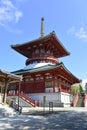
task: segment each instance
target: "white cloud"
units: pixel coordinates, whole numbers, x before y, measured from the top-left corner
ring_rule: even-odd
[[[23,13],[13,4],[11,0],[1,0],[0,3],[0,25],[5,27],[9,25],[9,27],[11,23],[15,24],[15,22],[16,24],[23,15]]]
[[[78,30],[74,27],[73,27],[68,30],[68,34],[71,34],[80,39],[85,40],[87,41],[87,30],[86,30],[82,27],[81,26]]]
[[[81,39],[87,39],[87,31],[82,27],[81,27],[78,32],[75,33],[76,36]]]
[[[15,15],[16,19],[15,22],[18,22],[20,17],[22,17],[22,13],[19,11],[15,11]]]

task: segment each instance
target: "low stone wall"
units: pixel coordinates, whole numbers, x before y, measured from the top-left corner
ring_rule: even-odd
[[[49,102],[53,102],[53,106],[56,107],[70,107],[71,105],[71,101],[70,103],[71,99],[70,100],[71,96],[72,95],[65,93],[61,92],[63,93],[58,92],[56,93],[42,93],[28,94],[28,96],[34,100],[39,102],[41,107],[43,107],[44,106],[44,102],[45,102],[45,106],[47,107],[49,107]]]

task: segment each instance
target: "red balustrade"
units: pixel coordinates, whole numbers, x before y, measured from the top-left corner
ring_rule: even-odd
[[[21,93],[20,96],[22,99],[29,103],[33,106],[35,107],[38,106],[39,108],[39,102],[36,101],[30,98],[30,97],[23,93]]]
[[[84,107],[87,107],[87,104],[86,106],[87,103],[86,104],[87,101],[87,94],[85,94],[84,101]]]
[[[79,95],[78,97],[78,93],[77,93],[74,98],[72,105],[73,107],[77,107],[76,106],[78,99]]]
[[[21,94],[20,92],[20,95],[17,93],[11,93],[13,94],[8,93],[8,96],[20,96],[20,99],[21,98],[32,105],[32,106],[36,107],[37,105],[39,107],[40,106],[39,102],[36,101],[31,98],[22,92]]]

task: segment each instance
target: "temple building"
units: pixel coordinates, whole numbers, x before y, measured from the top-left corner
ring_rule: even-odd
[[[70,106],[71,102],[71,85],[75,83],[79,83],[80,81],[77,77],[72,74],[64,65],[62,61],[61,63],[59,60],[59,58],[66,56],[67,56],[70,54],[65,48],[57,37],[55,32],[54,31],[49,34],[45,36],[44,33],[44,18],[42,18],[41,21],[41,37],[40,37],[37,39],[21,44],[11,45],[12,50],[13,49],[27,58],[26,63],[25,61],[26,66],[22,69],[12,72],[12,73],[23,76],[23,80],[21,83],[20,91],[25,95],[31,99],[39,103],[39,106],[43,106],[43,102],[45,98],[46,106],[50,105],[49,104],[49,102],[53,102],[54,106]],[[18,90],[18,86],[16,85],[16,91]]]
[[[15,83],[16,85],[16,83],[19,84],[22,80],[22,76],[21,75],[19,76],[20,75],[15,75],[7,71],[0,69],[0,105],[2,103],[6,104],[7,100],[6,102],[7,95],[7,91],[9,84]]]

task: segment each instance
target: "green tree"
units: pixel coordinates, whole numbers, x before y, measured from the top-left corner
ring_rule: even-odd
[[[72,85],[71,90],[72,93],[75,94],[79,92],[79,85]]]
[[[79,92],[80,94],[84,92],[84,91],[81,85],[79,85]]]
[[[72,85],[72,87],[71,87],[71,91],[74,94],[78,93],[81,94],[84,93],[83,87],[81,86],[81,84],[74,84],[74,85]],[[86,86],[86,90],[87,90],[87,86]],[[87,84],[86,84],[87,85]]]
[[[85,83],[85,91],[87,94],[87,83]]]

